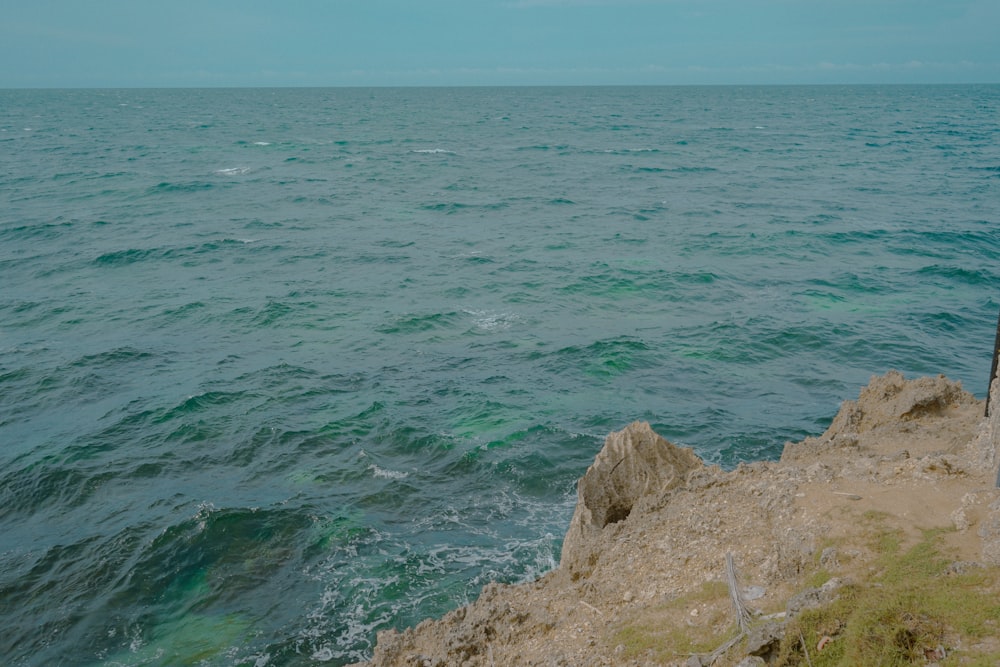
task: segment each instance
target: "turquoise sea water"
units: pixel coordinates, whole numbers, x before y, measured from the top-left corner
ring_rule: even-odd
[[[483,583],[530,579],[554,567],[575,499],[575,484],[610,431],[642,418],[667,437],[722,465],[778,456],[784,442],[821,432],[838,407],[875,373],[946,374],[983,397],[1000,299],[1000,86],[870,87],[0,91],[0,655],[6,665],[340,665],[369,655],[376,630],[409,625],[475,598]]]

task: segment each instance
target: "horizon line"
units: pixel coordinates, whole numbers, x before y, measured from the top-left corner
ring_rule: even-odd
[[[671,88],[776,87],[862,87],[885,86],[916,87],[953,86],[1000,86],[1000,81],[976,81],[972,82],[834,82],[760,83],[548,83],[451,84],[333,84],[297,85],[292,84],[246,85],[228,84],[210,85],[101,85],[64,86],[46,85],[0,86],[0,90],[186,90],[199,89],[206,90],[217,89],[248,90],[271,89],[443,89],[472,88]]]

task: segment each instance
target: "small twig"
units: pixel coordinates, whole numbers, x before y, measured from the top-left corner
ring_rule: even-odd
[[[726,557],[726,566],[728,585],[731,598],[733,605],[737,623],[741,633],[745,634],[748,632],[750,624],[750,615],[738,586],[732,552],[727,552]]]
[[[488,643],[487,649],[488,647],[488,657],[490,665],[490,667],[495,667],[492,645]]]
[[[598,609],[592,605],[583,600],[579,600],[579,604],[583,605],[593,611],[599,615],[603,616],[603,613]]]
[[[813,667],[808,650],[806,643],[800,629],[799,634],[800,640],[805,656],[808,667]]]

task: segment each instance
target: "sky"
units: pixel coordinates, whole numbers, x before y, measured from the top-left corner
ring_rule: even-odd
[[[373,86],[777,84],[872,83],[1000,83],[1000,0],[164,0],[5,0],[0,7],[0,88],[39,87]]]

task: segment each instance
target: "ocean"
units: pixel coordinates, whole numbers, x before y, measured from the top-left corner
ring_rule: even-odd
[[[1000,297],[1000,85],[925,86],[83,90],[0,90],[0,655],[8,666],[341,665],[369,656],[378,629],[406,627],[475,599],[484,583],[528,581],[555,567],[575,500],[575,485],[610,432],[644,419],[665,437],[724,467],[779,456],[784,442],[822,433],[837,409],[874,375],[896,368],[910,377],[942,372],[984,398]]]

